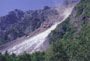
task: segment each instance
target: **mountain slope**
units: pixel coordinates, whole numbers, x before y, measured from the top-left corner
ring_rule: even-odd
[[[23,53],[24,51],[28,53],[32,53],[38,51],[44,51],[44,49],[45,49],[49,46],[45,46],[48,44],[44,45],[46,43],[46,39],[47,37],[50,33],[50,32],[56,28],[58,24],[62,23],[71,13],[73,9],[76,4],[77,3],[73,3],[69,4],[67,6],[65,5],[62,6],[64,7],[60,7],[58,8],[58,7],[53,10],[55,10],[59,13],[57,14],[61,14],[57,16],[58,15],[50,15],[52,16],[46,15],[49,16],[48,23],[47,21],[43,21],[45,22],[41,24],[41,27],[40,25],[38,29],[37,29],[33,26],[31,26],[35,28],[35,32],[34,30],[31,34],[28,34],[28,37],[25,36],[20,39],[20,38],[7,44],[0,47],[0,49],[1,47],[0,52],[5,53],[5,51],[9,51],[7,52],[11,54],[14,53],[17,55],[19,55]],[[60,11],[57,11],[57,9],[62,9],[60,8],[64,8]],[[34,36],[31,35],[34,34]]]
[[[66,21],[61,24],[53,31],[52,32],[49,36],[49,40],[52,46],[50,48],[46,53],[46,60],[50,61],[54,60],[59,61],[89,61],[90,59],[90,54],[89,56],[90,52],[89,53],[90,49],[90,15],[89,11],[90,13],[90,8],[89,3],[90,5],[90,0],[81,0],[80,2],[75,8],[70,16]]]
[[[51,8],[46,8],[42,10],[36,10],[34,11],[32,10],[24,12],[20,10],[17,10],[17,9],[8,13],[8,15],[0,17],[0,45],[3,44],[4,44],[11,41],[16,40],[16,39],[21,37],[26,36],[34,31],[41,26],[41,25],[44,21],[48,21],[50,16],[53,15],[51,16],[58,15],[57,11],[55,9]]]
[[[49,42],[50,40],[51,46],[46,52],[40,53],[40,52],[29,55],[27,54],[22,55],[17,57],[14,55],[11,56],[6,53],[3,57],[3,55],[0,55],[1,59],[1,61],[5,60],[5,59],[3,59],[2,58],[5,58],[9,61],[9,60],[22,61],[22,60],[25,61],[31,61],[29,60],[34,61],[90,61],[90,8],[89,3],[90,5],[90,0],[81,0],[80,2],[75,8],[72,13],[67,20],[62,23],[63,24],[58,25],[58,27],[53,31],[51,33],[48,38]],[[10,57],[8,58],[6,57]]]

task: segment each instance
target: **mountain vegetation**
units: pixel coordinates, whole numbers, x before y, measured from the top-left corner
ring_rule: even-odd
[[[81,0],[80,2],[75,8],[69,18],[65,19],[67,20],[62,23],[63,24],[58,25],[58,26],[55,30],[50,33],[52,34],[50,34],[48,39],[51,45],[51,47],[49,47],[47,51],[43,52],[37,52],[30,55],[30,54],[23,53],[25,54],[18,56],[17,56],[14,54],[10,55],[6,52],[3,56],[3,54],[0,54],[0,61],[90,61],[90,5],[89,7],[90,3],[90,0]]]
[[[17,39],[21,37],[26,36],[34,31],[41,26],[41,24],[45,21],[49,20],[49,17],[54,15],[58,15],[56,10],[54,9],[48,8],[50,7],[45,6],[43,10],[36,10],[24,11],[26,12],[16,9],[15,10],[8,13],[8,15],[0,17],[0,45],[2,45],[9,42]]]

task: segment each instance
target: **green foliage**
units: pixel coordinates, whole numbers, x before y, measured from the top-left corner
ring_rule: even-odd
[[[68,61],[68,55],[66,53],[65,49],[63,49],[63,44],[62,46],[61,41],[56,41],[56,43],[55,41],[47,52],[46,50],[45,61]]]
[[[90,15],[90,0],[81,0],[81,1],[76,7],[77,13],[78,11],[77,16],[79,16],[83,14],[83,16],[87,16]]]
[[[44,61],[44,57],[45,53],[36,52],[36,53],[30,55],[30,54],[25,53],[22,55],[17,56],[14,54],[10,55],[6,52],[4,55],[0,54],[0,61]]]
[[[25,53],[26,54],[21,55],[16,58],[17,61],[31,61],[31,56],[30,55]]]
[[[71,28],[71,26],[67,27],[69,28],[70,27],[71,29],[72,30],[67,31],[64,35],[62,39],[58,40],[55,41],[57,42],[53,42],[51,48],[46,52],[46,56],[45,56],[48,61],[89,61],[90,59],[90,54],[89,56],[90,52],[89,53],[90,49],[90,25],[86,23],[85,25],[84,23],[80,33],[79,34],[71,33],[74,31],[72,29],[74,28]]]
[[[83,22],[84,23],[80,26],[82,27],[79,33],[77,35],[77,30],[78,32],[77,28],[74,28],[69,22],[65,22],[61,24],[58,28],[59,29],[57,29],[53,32],[56,34],[53,34],[51,38],[49,39],[53,41],[54,39],[54,42],[52,42],[52,46],[47,50],[49,51],[46,51],[45,59],[49,61],[90,61],[90,25],[86,22],[88,21],[88,17],[90,17],[90,0],[82,0],[78,5],[76,8],[77,12],[78,12],[77,15],[78,18],[83,18],[79,20]],[[64,32],[62,36],[60,33]],[[57,36],[58,36],[59,34],[59,37],[54,37]],[[58,32],[59,33],[56,33],[54,32]],[[60,37],[61,36],[63,37]]]
[[[58,26],[53,32],[52,30],[52,34],[50,38],[49,36],[49,40],[51,40],[50,42],[51,44],[53,40],[54,43],[54,41],[62,39],[66,31],[68,31],[72,28],[68,27],[72,25],[69,24],[69,20],[71,20],[69,18],[61,24],[59,25]],[[52,35],[53,35],[53,36],[52,37]]]
[[[37,53],[33,53],[31,56],[32,61],[44,61],[44,57],[45,53],[44,52],[40,53],[41,52],[35,52]]]

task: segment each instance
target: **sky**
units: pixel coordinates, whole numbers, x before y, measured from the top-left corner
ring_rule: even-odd
[[[7,12],[13,11],[15,9],[24,10],[22,11],[34,10],[41,9],[45,6],[50,6],[51,7],[55,6],[56,2],[57,3],[59,4],[63,2],[63,0],[0,0],[0,16],[4,16],[5,15],[9,13]]]

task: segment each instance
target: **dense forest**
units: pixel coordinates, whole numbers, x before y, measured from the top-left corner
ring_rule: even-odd
[[[81,2],[77,5],[69,18],[67,18],[67,20],[62,23],[63,24],[58,25],[58,27],[53,31],[52,32],[49,39],[50,41],[51,47],[49,47],[47,51],[43,52],[37,52],[32,54],[28,54],[24,53],[23,55],[17,56],[14,54],[10,55],[6,52],[5,54],[0,54],[0,61],[90,61],[90,0],[81,0]],[[75,14],[77,15],[74,15]]]

